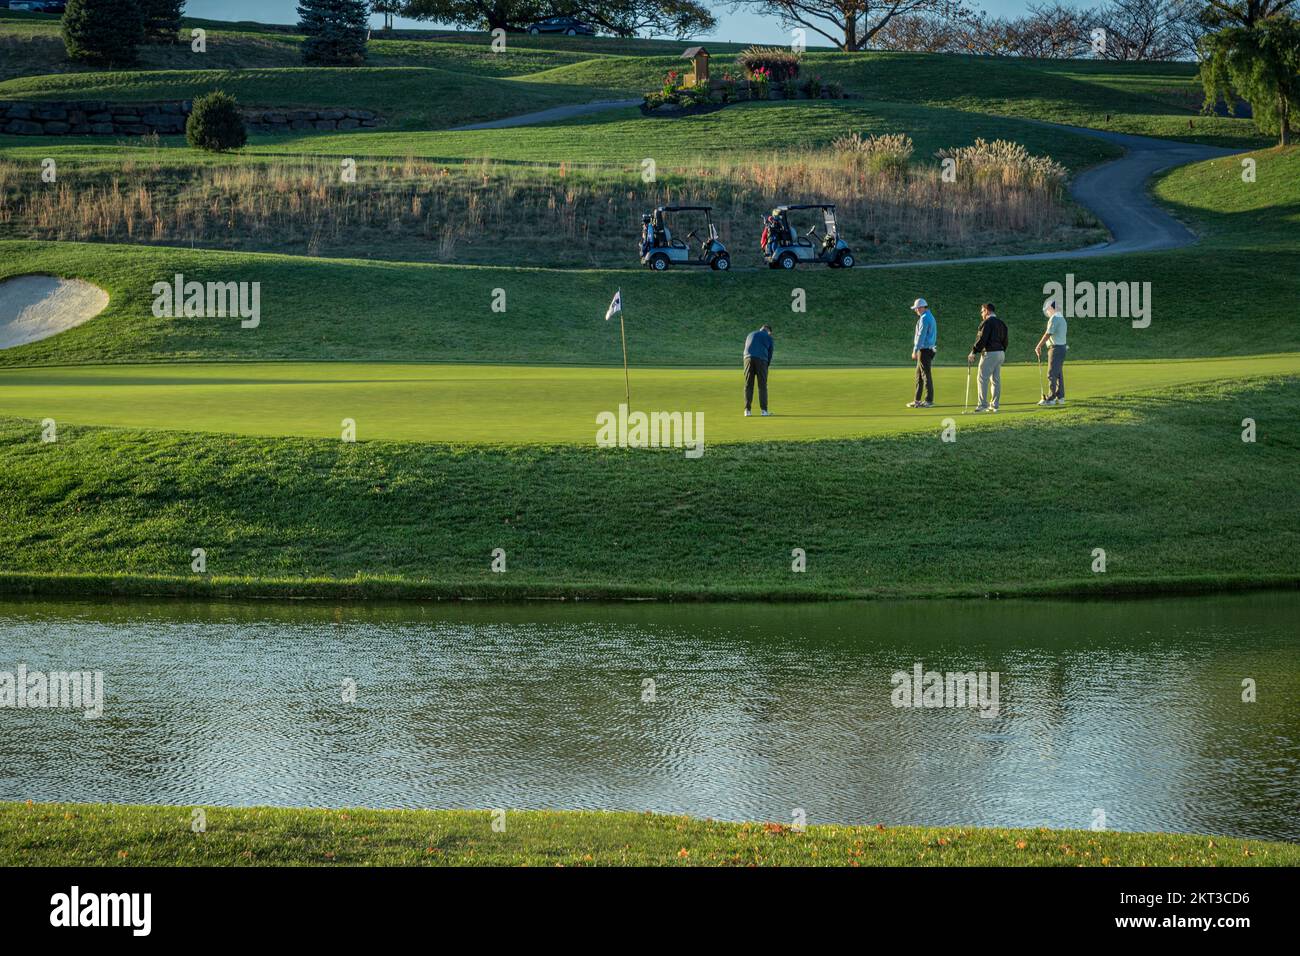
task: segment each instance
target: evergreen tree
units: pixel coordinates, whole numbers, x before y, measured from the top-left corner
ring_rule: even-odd
[[[347,65],[361,63],[365,60],[369,13],[367,0],[300,0],[297,9],[300,18],[299,29],[307,36],[302,46],[304,63],[320,65]]]
[[[68,0],[61,23],[65,48],[70,59],[101,65],[129,65],[136,60],[136,48],[144,39],[143,18],[137,0]]]
[[[137,0],[142,13],[146,42],[157,43],[177,43],[185,0]]]
[[[1230,26],[1206,35],[1201,42],[1200,76],[1205,90],[1205,111],[1210,112],[1220,98],[1225,99],[1232,113],[1237,96],[1251,104],[1253,122],[1264,133],[1278,136],[1280,146],[1291,145],[1293,127],[1300,112],[1300,20],[1286,15],[1276,15],[1258,22],[1252,27]]]

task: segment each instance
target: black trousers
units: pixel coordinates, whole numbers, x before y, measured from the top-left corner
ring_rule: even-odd
[[[744,362],[745,394],[745,410],[751,409],[755,380],[758,386],[760,408],[765,412],[768,407],[768,391],[767,387],[769,362],[746,355]]]
[[[924,391],[924,401],[933,402],[934,392],[931,366],[935,353],[934,349],[921,349],[917,351],[916,382],[914,401],[920,402]]]

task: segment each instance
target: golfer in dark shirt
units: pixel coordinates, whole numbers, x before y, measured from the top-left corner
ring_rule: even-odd
[[[981,308],[981,321],[977,338],[968,356],[968,363],[979,360],[978,377],[978,404],[974,413],[998,412],[1001,393],[1001,370],[1004,362],[1008,339],[1008,329],[1004,322],[998,318],[993,303],[985,303]]]
[[[769,416],[767,383],[768,371],[774,352],[774,343],[770,325],[765,324],[761,328],[750,333],[746,338],[743,358],[745,386],[745,401],[744,416],[750,417],[755,380],[758,385],[760,407],[762,416]]]

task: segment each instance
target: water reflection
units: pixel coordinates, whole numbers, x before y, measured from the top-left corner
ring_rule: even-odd
[[[401,807],[573,807],[651,810],[733,819],[788,819],[801,807],[811,822],[1089,826],[1098,807],[1112,829],[1190,831],[1300,840],[1300,647],[1294,635],[1300,595],[1274,594],[1114,603],[1016,602],[795,605],[456,605],[336,607],[325,604],[0,603],[0,668],[104,670],[105,717],[89,722],[72,712],[0,709],[0,799]],[[901,709],[890,705],[891,674],[921,661],[928,670],[1000,672],[1000,714],[988,720],[970,709]],[[1241,703],[1243,678],[1257,681],[1259,702]],[[356,681],[356,703],[343,702],[348,679]],[[646,678],[654,680],[655,702],[642,701]]]

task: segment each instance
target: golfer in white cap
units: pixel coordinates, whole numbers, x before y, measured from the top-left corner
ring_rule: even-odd
[[[933,407],[934,393],[931,365],[935,354],[937,341],[937,323],[924,298],[916,298],[911,309],[918,317],[915,329],[913,346],[911,357],[916,363],[915,395],[913,401],[908,403],[908,408],[924,408]]]
[[[1041,350],[1044,343],[1048,344],[1048,392],[1037,404],[1045,406],[1058,406],[1065,405],[1065,393],[1063,375],[1063,365],[1066,355],[1067,322],[1065,316],[1060,312],[1056,300],[1045,303],[1043,311],[1047,318],[1047,325],[1044,333],[1035,347],[1035,354],[1041,358]]]

